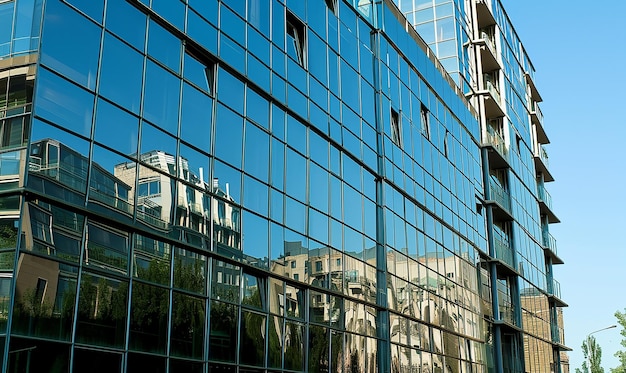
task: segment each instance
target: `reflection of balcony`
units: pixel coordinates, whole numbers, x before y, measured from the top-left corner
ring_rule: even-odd
[[[544,122],[542,113],[537,102],[532,102],[530,110],[531,120],[536,129],[537,141],[541,144],[546,144],[550,143],[549,139],[543,125]]]
[[[567,307],[567,304],[561,300],[561,295],[560,284],[557,280],[553,279],[548,279],[547,284],[547,290],[548,296],[551,300],[555,302],[557,306],[562,307]]]
[[[90,187],[89,199],[97,201],[106,205],[122,211],[128,214],[132,214],[133,207],[132,204],[127,201],[126,200],[116,196],[110,195],[97,189],[93,187]]]
[[[483,145],[491,148],[488,154],[490,167],[495,168],[501,168],[508,167],[508,149],[504,140],[500,134],[495,131],[492,127],[488,125],[487,128],[485,141]]]
[[[544,249],[545,254],[552,258],[552,264],[564,264],[563,260],[558,256],[557,244],[555,238],[551,235],[547,229],[544,229],[542,233],[542,245]]]
[[[493,210],[494,220],[499,221],[508,221],[513,220],[510,210],[510,195],[503,187],[499,185],[494,181],[490,179],[489,187],[490,193],[490,197],[488,201],[485,201],[489,204],[492,204],[494,208]]]
[[[87,171],[81,167],[75,167],[64,162],[50,163],[44,165],[39,158],[32,156],[31,155],[28,168],[30,173],[37,173],[37,174],[57,181],[74,190],[84,192],[85,183],[87,178]]]
[[[556,215],[554,214],[552,204],[552,200],[550,195],[542,184],[538,182],[537,186],[538,198],[540,210],[541,214],[546,215],[548,219],[548,223],[559,223],[560,221]]]
[[[544,182],[548,182],[555,181],[549,170],[549,162],[548,155],[546,151],[543,146],[543,145],[538,144],[534,152],[534,159],[535,167],[537,174],[541,173],[544,177]]]

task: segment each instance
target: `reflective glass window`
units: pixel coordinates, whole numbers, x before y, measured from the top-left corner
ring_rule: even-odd
[[[202,359],[204,350],[204,337],[206,328],[205,323],[206,308],[204,299],[194,297],[176,292],[174,291],[172,305],[172,320],[171,333],[170,337],[171,341],[170,353],[175,356],[187,357],[198,359]]]
[[[249,174],[267,183],[269,179],[269,166],[268,162],[269,156],[269,146],[270,136],[265,132],[250,122],[246,122],[244,146],[245,152],[244,157],[244,171]]]
[[[104,51],[102,59],[102,63],[99,90],[100,94],[114,101],[118,104],[136,114],[139,113],[140,107],[143,65],[143,56],[110,34],[106,33],[104,40]]]
[[[20,338],[16,336],[11,338],[9,348],[11,352],[8,359],[8,370],[15,372],[35,371],[40,372],[50,371],[51,367],[55,367],[58,372],[69,372],[70,352],[70,345],[67,343],[58,343],[41,340],[37,340],[36,345],[37,348],[33,348],[34,343],[33,339]],[[2,344],[4,348],[4,337]]]
[[[151,285],[143,284],[139,282],[134,282],[132,290],[130,319],[129,340],[129,348],[134,350],[158,353],[164,353],[167,343],[167,325],[169,305],[169,293],[166,289]]]
[[[242,316],[240,332],[239,361],[243,364],[255,366],[263,366],[265,363],[265,349],[266,335],[264,331],[266,321],[266,317],[260,314],[248,311],[242,311]]]
[[[218,9],[218,1],[194,0],[189,0],[189,6],[203,17],[214,25],[218,25],[217,15],[219,14]]]
[[[74,6],[92,18],[99,23],[103,22],[102,21],[104,6],[104,0],[64,0],[66,1]]]
[[[127,371],[148,371],[154,373],[166,373],[166,359],[163,357],[151,355],[134,353],[128,353],[126,367]]]
[[[38,76],[38,84],[36,101],[37,105],[36,114],[44,118],[49,120],[62,127],[76,132],[81,135],[89,137],[91,133],[91,126],[93,110],[93,102],[94,98],[92,94],[45,69],[40,69]]]
[[[213,62],[208,60],[197,57],[195,52],[188,49],[185,53],[184,58],[184,78],[193,84],[198,88],[212,96],[213,94],[214,84],[215,66]]]
[[[165,130],[173,134],[177,134],[178,128],[178,114],[180,86],[180,80],[175,76],[151,61],[148,61],[147,65],[145,89],[144,92],[144,118],[154,123]]]
[[[101,32],[101,28],[59,1],[51,1],[46,7],[46,15],[44,24],[41,53],[41,62],[89,89],[94,89],[96,81]],[[73,41],[68,44],[68,40]]]
[[[122,353],[113,353],[102,351],[87,349],[77,348],[74,350],[73,363],[73,368],[75,372],[88,371],[93,371],[95,366],[102,370],[100,371],[113,372],[121,371],[122,367],[122,360],[123,356]]]
[[[237,349],[238,321],[238,307],[234,305],[218,301],[211,301],[210,320],[209,343],[209,359],[221,361],[235,362]],[[257,347],[251,347],[256,351]],[[257,346],[259,345],[258,340],[257,341]]]
[[[188,17],[187,34],[194,40],[203,47],[217,56],[218,48],[217,44],[218,36],[217,38],[218,33],[216,28],[192,10],[188,11]],[[201,1],[205,4],[211,4],[208,6],[213,6],[213,2]],[[214,14],[217,15],[217,10]],[[216,1],[214,5],[217,5]]]
[[[213,100],[209,96],[190,85],[185,83],[183,87],[181,125],[181,138],[191,144],[206,152],[210,152],[213,109]]]
[[[176,247],[174,257],[174,287],[180,289],[196,293],[201,295],[206,294],[207,284],[207,256]]]
[[[237,168],[241,168],[242,158],[243,118],[223,105],[218,105],[215,135],[215,156],[227,162]]]
[[[133,263],[133,268],[132,272],[134,277],[147,281],[164,285],[170,285],[171,251],[171,245],[169,244],[149,237],[136,234],[134,240]]]
[[[133,6],[125,0],[107,0],[107,7],[106,28],[134,47],[141,51],[144,50],[146,27],[146,15]]]
[[[133,209],[135,177],[136,177],[136,162],[105,149],[95,144],[93,151],[93,161],[91,165],[91,169],[89,194],[90,206],[104,212],[111,214],[115,212],[123,212],[129,219],[132,215]]]
[[[92,223],[88,223],[87,227],[88,231],[83,261],[85,265],[120,273],[127,273],[129,260],[128,255],[129,250],[128,245],[128,236],[124,233],[115,231],[96,225]]]
[[[302,324],[294,322],[285,322],[285,331],[284,336],[285,340],[284,345],[284,360],[285,368],[290,370],[301,371],[303,368],[305,357],[304,344],[305,346],[304,335],[304,327]]]
[[[149,24],[148,39],[148,54],[175,72],[180,72],[181,60],[181,40],[169,32],[157,23],[151,20]]]
[[[122,347],[125,340],[126,319],[128,295],[128,283],[97,275],[84,271],[80,284],[78,307],[78,318],[76,328],[76,342],[115,347]]]
[[[248,263],[258,267],[264,268],[268,267],[269,250],[268,241],[268,224],[267,220],[249,212],[244,212],[243,217],[243,235],[244,239],[243,243],[244,259]]]
[[[69,340],[72,333],[73,310],[76,303],[77,277],[77,269],[72,266],[60,264],[53,260],[27,254],[20,254],[20,266],[17,274],[16,287],[16,300],[14,306],[14,315],[12,327],[13,333],[32,336],[45,337],[60,340]],[[58,272],[61,267],[64,272]]]
[[[133,156],[137,154],[138,137],[139,127],[139,118],[99,98],[97,109],[95,131],[95,140],[128,155]]]
[[[170,0],[152,0],[151,5],[152,9],[181,31],[184,30],[185,16],[185,12],[186,8],[184,2],[177,0],[172,1]]]

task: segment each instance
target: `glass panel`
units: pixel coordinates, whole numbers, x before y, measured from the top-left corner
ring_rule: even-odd
[[[139,118],[136,117],[101,99],[98,101],[95,132],[94,139],[127,155],[135,155],[137,152],[139,124]]]
[[[213,270],[211,284],[211,297],[215,299],[236,303],[238,303],[240,298],[239,283],[240,283],[241,271],[240,267],[224,262],[217,260],[213,260]]]
[[[128,274],[128,262],[129,244],[127,234],[115,231],[101,227],[92,223],[88,223],[87,228],[87,236],[83,261],[86,266],[92,266],[118,273]]]
[[[136,234],[133,258],[133,276],[137,278],[155,283],[161,284],[166,286],[170,284],[170,269],[171,247],[169,243],[162,242],[152,238]]]
[[[171,341],[170,351],[171,355],[189,357],[199,359],[203,359],[204,343],[205,319],[205,300],[174,292],[172,308],[172,318]]]
[[[140,161],[155,168],[160,169],[171,175],[176,175],[176,163],[174,159],[176,155],[176,138],[158,128],[143,121],[141,128],[141,142],[140,146],[141,152]]]
[[[210,326],[209,359],[223,361],[235,362],[237,347],[237,334],[238,312],[238,307],[233,305],[217,301],[211,301]]]
[[[103,277],[83,271],[80,287],[78,306],[78,315],[76,337],[76,342],[115,347],[123,347],[125,337],[128,291],[128,283]]]
[[[133,353],[129,353],[127,361],[127,371],[131,372],[140,371],[147,371],[153,373],[166,373],[166,359],[162,357],[149,355],[139,354]]]
[[[124,0],[107,0],[107,12],[106,25],[107,29],[111,31],[142,52],[144,48],[146,28],[146,15]],[[120,63],[126,62],[123,59]]]
[[[245,211],[243,221],[243,236],[247,238],[243,241],[244,247],[244,262],[262,268],[268,268],[268,259],[269,255],[268,250],[269,249],[268,242],[268,224],[267,220],[249,212]]]
[[[257,366],[263,366],[265,363],[265,327],[266,317],[256,313],[246,311],[242,311],[242,317],[240,333],[240,341],[239,360],[241,364]]]
[[[111,353],[103,351],[91,350],[76,348],[74,352],[73,363],[73,372],[90,372],[94,373],[117,372],[121,371],[122,367],[122,359],[123,355],[120,353]]]
[[[268,366],[272,368],[282,368],[283,354],[282,355],[283,348],[283,318],[275,316],[270,316],[269,332],[268,361]]]
[[[285,347],[284,357],[285,369],[300,371],[303,369],[305,359],[304,342],[304,327],[302,324],[291,322],[285,322],[285,338],[284,349]]]
[[[90,206],[108,214],[115,212],[123,212],[127,218],[132,217],[134,201],[134,189],[136,174],[136,162],[112,152],[104,149],[96,145],[93,149],[93,161],[91,167],[90,185],[89,194]]]
[[[163,288],[144,284],[138,282],[134,282],[132,291],[129,336],[129,348],[135,350],[158,353],[164,353],[167,343],[167,323],[169,307],[169,291]]]
[[[53,1],[46,5],[46,14],[43,31],[41,53],[41,59],[43,63],[80,84],[92,90],[95,88],[100,44],[101,28],[59,1]],[[72,46],[80,46],[80,48],[69,46],[68,40],[72,41]]]
[[[36,114],[66,129],[73,131],[88,138],[91,134],[92,118],[94,96],[88,92],[45,69],[40,69],[38,76],[38,84],[36,101],[37,105]]]
[[[213,109],[213,101],[210,97],[185,82],[183,89],[181,124],[181,138],[190,144],[209,154],[211,151],[211,137]]]
[[[155,22],[151,20],[149,24],[148,39],[148,54],[156,59],[175,72],[179,74],[181,63],[181,41],[176,37]]]
[[[308,370],[311,372],[320,372],[329,371],[329,349],[330,351],[329,329],[319,326],[311,325],[309,328],[308,361]]]
[[[230,110],[226,106],[218,105],[217,118],[215,133],[215,156],[237,168],[241,168],[242,160],[243,118],[236,113]]]
[[[118,104],[136,114],[139,114],[140,107],[143,67],[143,56],[115,37],[106,32],[104,40],[104,51],[102,59],[102,63],[99,90],[100,94],[114,101]]]
[[[267,301],[266,297],[268,293],[266,288],[267,284],[266,278],[259,277],[248,273],[243,273],[243,295],[241,303],[244,305],[262,310],[266,308]]]
[[[268,163],[269,153],[269,143],[270,139],[269,134],[250,122],[246,122],[245,135],[245,154],[244,171],[262,181],[267,183],[269,180],[269,167]]]
[[[170,359],[169,370],[170,373],[203,373],[203,364],[199,362],[185,361],[184,360]]]
[[[144,94],[144,118],[152,122],[167,131],[173,134],[178,134],[178,117],[180,88],[180,80],[175,76],[151,61],[147,61],[146,80]]]
[[[200,294],[206,294],[206,286],[207,260],[206,256],[187,250],[179,248],[176,248],[174,258],[174,287],[180,289],[189,291]]]
[[[165,232],[169,232],[170,220],[172,213],[173,193],[175,186],[174,180],[167,176],[147,167],[140,167],[137,191],[137,218],[154,228]],[[160,162],[159,153],[152,152],[142,155],[145,161],[158,163]]]
[[[16,337],[11,338],[9,352],[8,371],[15,372],[49,372],[60,373],[69,372],[70,352],[70,344],[57,343]]]
[[[69,340],[72,333],[72,324],[76,297],[77,275],[77,268],[61,264],[53,260],[25,254],[20,254],[20,264],[16,281],[16,298],[12,328],[13,333],[33,336],[44,337],[61,340]]]

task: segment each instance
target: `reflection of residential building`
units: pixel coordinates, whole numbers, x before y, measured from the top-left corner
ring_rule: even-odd
[[[552,180],[544,147],[547,142],[532,65],[520,44],[499,0],[477,0],[415,5],[411,2],[310,0],[288,2],[271,0],[182,2],[108,0],[104,2],[0,0],[0,352],[0,371],[117,372],[446,372],[564,372],[566,362],[559,283],[553,277],[552,266],[562,263],[548,225],[557,222],[545,184]]]

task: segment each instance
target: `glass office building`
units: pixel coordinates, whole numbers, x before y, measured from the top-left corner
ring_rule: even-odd
[[[557,221],[544,183],[552,181],[543,144],[547,143],[533,68],[498,0],[434,1],[431,21],[440,39],[433,40],[415,24],[420,1],[350,0],[0,0],[0,361],[3,372],[243,372],[563,372],[562,302],[551,265],[562,263],[548,227]]]

